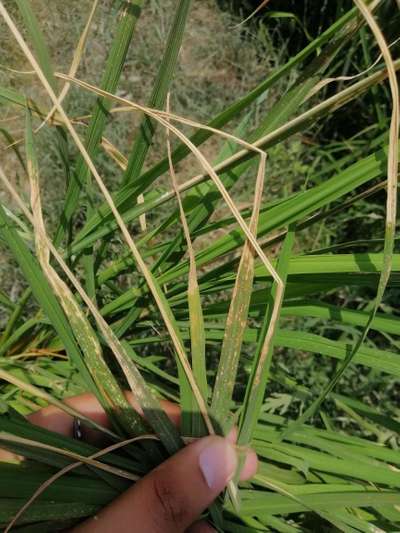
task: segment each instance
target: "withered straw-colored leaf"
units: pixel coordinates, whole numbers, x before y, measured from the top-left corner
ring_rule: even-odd
[[[172,158],[170,135],[169,129],[167,129],[167,148],[172,186],[176,194],[179,209],[180,217],[186,242],[189,258],[188,298],[190,327],[191,349],[191,359],[194,378],[198,385],[199,390],[206,401],[208,394],[208,388],[206,370],[205,342],[204,321],[200,293],[198,283],[196,261],[188,224],[179,189]],[[204,429],[201,416],[194,403],[192,406],[193,416],[191,432],[192,436],[200,436],[204,433]],[[170,96],[168,93],[167,100],[167,112],[170,112]]]

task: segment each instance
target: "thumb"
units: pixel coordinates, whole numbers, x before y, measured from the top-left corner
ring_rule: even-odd
[[[237,465],[237,455],[233,444],[226,438],[211,436],[199,440],[187,446],[151,472],[93,518],[74,529],[74,533],[108,532],[121,533],[136,531],[143,533],[179,533],[185,531],[215,499],[234,475]],[[249,452],[243,471],[246,478],[254,474],[256,469],[256,458],[254,452]]]

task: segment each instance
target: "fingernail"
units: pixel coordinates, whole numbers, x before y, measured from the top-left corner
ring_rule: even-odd
[[[199,465],[205,480],[210,489],[220,492],[234,475],[237,465],[237,456],[234,448],[230,442],[225,439],[219,438],[214,438],[207,447],[202,450],[199,456]]]

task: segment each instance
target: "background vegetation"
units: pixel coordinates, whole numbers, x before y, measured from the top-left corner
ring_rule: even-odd
[[[389,84],[380,82],[386,69],[374,36],[351,2],[327,2],[317,11],[311,2],[273,2],[244,24],[240,23],[258,3],[146,1],[136,25],[134,12],[125,15],[120,2],[98,4],[76,77],[128,100],[165,110],[166,90],[170,90],[172,112],[205,123],[218,116],[212,125],[252,143],[265,137],[262,147],[268,152],[257,239],[285,282],[285,297],[277,330],[257,388],[255,378],[278,288],[245,237],[237,219],[210,180],[181,194],[195,254],[196,277],[174,194],[162,200],[171,187],[164,127],[156,128],[135,111],[103,113],[110,101],[73,83],[63,104],[85,144],[150,270],[146,285],[140,266],[121,235],[65,124],[60,115],[33,135],[52,105],[36,74],[2,21],[0,89],[2,169],[9,182],[1,189],[1,277],[0,424],[2,446],[30,457],[29,475],[23,465],[1,464],[0,523],[7,524],[38,486],[61,467],[77,459],[38,448],[38,441],[86,456],[95,450],[28,426],[20,417],[42,406],[88,389],[96,393],[110,413],[118,438],[131,437],[138,422],[127,408],[124,420],[117,417],[99,389],[99,383],[109,383],[109,368],[118,380],[109,387],[132,387],[136,365],[145,380],[143,390],[149,410],[155,407],[152,393],[183,404],[183,435],[204,435],[207,421],[175,354],[186,351],[215,431],[224,432],[225,415],[239,423],[242,443],[253,442],[263,462],[259,473],[249,486],[240,487],[240,508],[234,490],[210,512],[216,526],[225,531],[396,531],[400,518],[398,439],[399,421],[399,260],[397,240],[390,251],[390,237],[385,229],[388,138],[393,104]],[[45,2],[4,1],[56,93],[65,82],[53,73],[68,72],[93,1],[57,3],[50,13]],[[77,495],[77,474],[65,474],[24,512],[16,524],[21,530],[53,531],[92,513],[127,485],[112,472],[100,478],[97,470],[82,466],[76,471],[88,486],[99,487],[91,496]],[[201,151],[212,165],[223,162],[218,174],[247,224],[259,212],[254,197],[259,157],[237,164],[225,163],[240,147],[216,134],[201,145]],[[41,258],[40,221],[27,218],[13,191],[29,206],[29,196],[37,184],[34,168],[37,157],[46,230],[122,345],[118,348],[100,322],[87,314],[83,298],[69,278],[67,299],[57,276],[68,279],[54,260],[50,274]],[[106,456],[105,463],[143,474],[135,458],[145,454],[148,466],[180,444],[162,416],[149,422],[165,446],[159,449],[127,448]],[[374,12],[396,59],[399,13],[396,2],[380,1]],[[182,157],[182,148],[174,156],[174,168],[180,185],[204,171],[195,156]],[[375,300],[381,273],[388,273],[388,258],[392,264],[384,298]],[[243,331],[227,320],[230,302],[233,316],[243,318]],[[116,43],[130,42],[130,30],[134,34],[126,53],[116,57]],[[131,364],[124,374],[114,357],[116,351]],[[185,134],[192,137],[198,126],[175,124]],[[102,136],[108,140],[107,149],[98,147]],[[76,322],[75,303],[84,311]],[[134,207],[143,192],[145,205]],[[70,188],[81,191],[73,202]],[[84,340],[78,335],[83,326],[88,333]],[[152,295],[148,279],[157,280]],[[187,299],[188,282],[195,297]],[[90,357],[90,343],[99,357]],[[289,121],[300,115],[299,126]],[[10,483],[18,497],[10,497]],[[56,500],[50,511],[44,504]],[[172,52],[180,48],[178,62]],[[130,172],[123,172],[129,158]]]

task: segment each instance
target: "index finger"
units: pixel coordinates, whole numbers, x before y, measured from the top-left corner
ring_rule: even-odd
[[[33,424],[70,437],[73,437],[74,418],[55,406],[49,406],[31,414],[27,418]],[[65,399],[64,403],[72,407],[83,415],[91,419],[102,426],[109,428],[110,424],[109,418],[100,403],[94,395],[90,393],[85,393],[80,395]],[[160,404],[174,425],[179,426],[180,422],[180,408],[178,405],[166,400],[160,400]],[[97,431],[91,428],[85,427],[84,432],[84,440],[94,444],[99,443],[102,439],[102,435]],[[137,412],[143,414],[132,393],[126,390],[125,395],[128,401]]]

